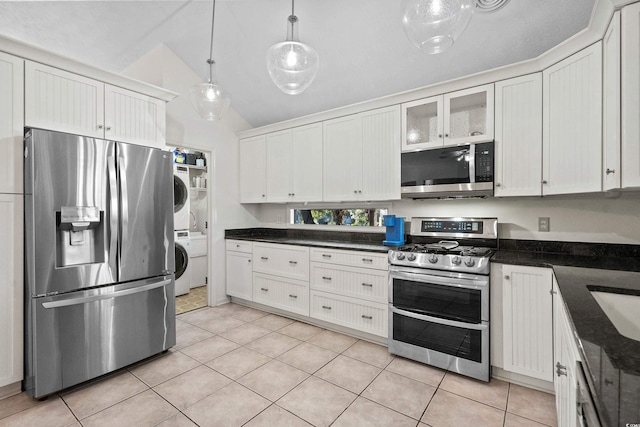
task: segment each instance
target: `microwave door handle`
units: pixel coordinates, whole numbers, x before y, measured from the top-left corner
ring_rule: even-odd
[[[476,170],[475,161],[476,145],[474,144],[470,144],[469,149],[469,173],[470,183],[474,183],[476,182],[475,177],[476,179]]]
[[[392,271],[390,274],[391,280],[395,278],[413,281],[453,287],[469,289],[480,290],[485,288],[489,285],[486,283],[479,283],[473,280],[473,284],[467,284],[461,283],[451,278],[445,277],[441,278],[436,276],[429,276],[425,278],[424,274],[417,274],[405,272]]]
[[[391,305],[390,308],[391,312],[404,316],[416,319],[444,325],[449,326],[456,327],[464,329],[479,330],[484,330],[488,328],[488,324],[483,323],[479,324],[473,324],[446,319],[424,315],[419,314],[404,310],[399,309]]]

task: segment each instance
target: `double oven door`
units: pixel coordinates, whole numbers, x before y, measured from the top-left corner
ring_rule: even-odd
[[[489,276],[449,272],[407,267],[390,266],[389,299],[389,351],[395,354],[465,375],[485,381],[489,381],[490,370],[489,355]]]

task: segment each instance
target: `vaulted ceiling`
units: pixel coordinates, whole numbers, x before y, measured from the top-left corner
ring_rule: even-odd
[[[271,81],[266,68],[266,51],[272,45],[285,39],[287,18],[291,10],[291,0],[217,0],[214,55],[217,65],[218,82],[232,94],[232,107],[254,127],[265,125],[428,85],[535,57],[577,33],[588,25],[595,0],[510,0],[503,9],[491,14],[475,14],[466,30],[452,48],[439,55],[425,54],[413,46],[404,35],[401,24],[400,0],[298,0],[295,5],[300,40],[316,49],[320,57],[320,69],[313,84],[302,94],[293,96],[282,93]],[[208,74],[207,58],[209,54],[212,2],[204,0],[177,1],[0,1],[0,35],[11,37],[110,71],[120,72],[160,43],[164,43],[205,80]]]

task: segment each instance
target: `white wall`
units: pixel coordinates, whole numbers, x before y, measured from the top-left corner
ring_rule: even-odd
[[[209,178],[207,184],[210,203],[209,232],[209,258],[210,262],[209,287],[209,305],[217,305],[227,301],[225,289],[225,252],[224,231],[228,228],[239,228],[259,225],[253,207],[239,204],[238,140],[236,133],[249,128],[249,124],[232,109],[234,105],[220,121],[212,122],[201,119],[192,107],[189,98],[189,87],[203,82],[202,78],[184,64],[170,49],[163,45],[159,45],[122,72],[126,75],[177,92],[180,96],[167,104],[167,128],[166,137],[168,146],[183,146],[210,152],[211,156],[208,164]]]
[[[390,213],[409,218],[416,216],[441,216],[445,217],[460,216],[497,217],[499,221],[499,238],[586,242],[640,244],[640,193],[623,193],[617,198],[610,198],[603,194],[547,197],[543,198],[501,198],[446,200],[404,200],[391,203]],[[258,216],[263,225],[283,226],[276,224],[279,216],[286,218],[286,205],[265,205],[259,211]],[[537,232],[537,223],[539,216],[550,217],[550,232]],[[355,206],[354,202],[343,206]]]

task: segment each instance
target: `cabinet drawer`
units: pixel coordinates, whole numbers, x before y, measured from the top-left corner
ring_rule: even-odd
[[[301,280],[305,281],[309,281],[309,249],[305,247],[285,245],[258,243],[253,243],[253,271]]]
[[[339,296],[322,292],[310,290],[310,317],[341,325],[386,338],[388,335],[388,305]]]
[[[386,253],[382,254],[378,253],[354,251],[334,250],[333,249],[327,250],[319,248],[312,248],[310,251],[310,260],[312,261],[359,267],[363,267],[384,270],[388,270],[388,256]]]
[[[248,241],[234,240],[226,240],[226,250],[231,251],[248,253],[252,253],[252,242]]]
[[[306,316],[309,316],[309,291],[308,284],[305,282],[294,280],[258,273],[253,273],[253,300],[256,302],[285,310]]]
[[[388,272],[384,271],[346,266],[341,266],[315,262],[312,262],[310,266],[310,288],[317,290],[364,299],[371,301],[382,303],[387,303]]]

